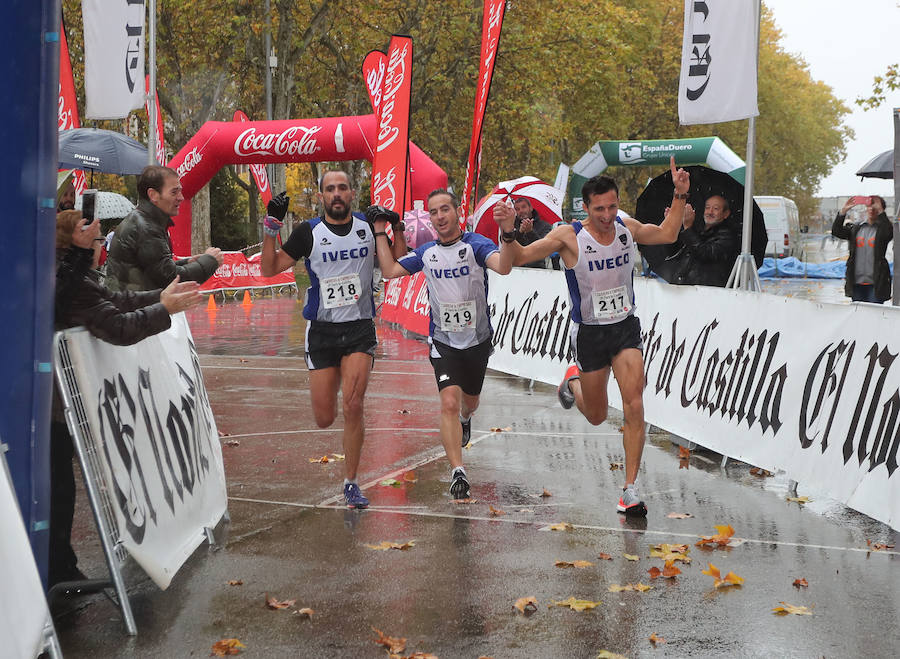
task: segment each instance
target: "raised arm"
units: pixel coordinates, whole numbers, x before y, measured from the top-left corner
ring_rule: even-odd
[[[509,240],[509,234],[514,232],[515,222],[515,211],[505,204],[497,204],[494,209],[494,219],[500,228],[501,234],[506,234],[507,239],[503,239],[501,235],[499,252],[493,252],[485,261],[485,266],[501,275],[509,274],[512,268],[516,248],[521,248],[514,237]],[[503,208],[498,211],[499,206]]]
[[[288,208],[289,198],[283,192],[269,200],[267,207],[267,216],[264,220],[264,235],[260,263],[262,276],[272,277],[295,265],[296,260],[284,251],[276,248],[276,239],[278,235]]]
[[[503,227],[510,227],[515,220],[515,213],[514,209],[501,203],[497,203],[493,210],[495,221],[504,233],[501,237],[501,243],[505,245],[510,254],[514,266],[541,260],[556,252],[560,252],[565,246],[564,236],[572,229],[567,225],[557,227],[551,230],[548,235],[524,247],[515,240],[515,235],[510,235],[511,231],[507,232]]]
[[[380,205],[372,205],[367,208],[365,212],[366,217],[373,225],[376,244],[376,254],[383,279],[391,279],[411,274],[397,262],[397,244],[402,244],[403,252],[400,256],[406,253],[405,239],[399,230],[394,230],[395,242],[392,248],[386,232],[386,228],[389,223],[396,226],[399,221],[399,216],[396,212],[391,211]]]
[[[644,223],[633,218],[627,218],[623,220],[637,243],[648,245],[673,243],[678,237],[682,224],[687,196],[690,186],[690,176],[685,170],[680,168],[676,169],[674,155],[670,159],[670,166],[674,187],[674,195],[669,212],[661,224]]]

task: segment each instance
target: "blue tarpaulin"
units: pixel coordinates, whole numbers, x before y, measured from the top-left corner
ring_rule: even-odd
[[[794,257],[779,259],[767,257],[758,271],[759,278],[789,278],[794,277],[818,279],[844,279],[846,272],[846,261],[836,261],[825,263],[808,263],[801,261]],[[893,263],[889,262],[889,266],[893,274]]]

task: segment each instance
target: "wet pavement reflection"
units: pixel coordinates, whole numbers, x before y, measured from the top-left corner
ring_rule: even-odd
[[[193,310],[189,318],[223,445],[231,521],[221,550],[198,550],[164,593],[132,570],[129,578],[139,635],[128,639],[114,606],[101,597],[74,604],[56,620],[66,656],[206,656],[215,640],[234,637],[246,645],[243,655],[265,657],[381,657],[372,627],[408,639],[405,653],[430,652],[440,657],[595,657],[603,648],[630,657],[895,656],[900,640],[896,622],[900,613],[900,553],[867,551],[867,541],[896,544],[899,534],[810,490],[807,506],[785,501],[789,484],[782,474],[761,478],[737,461],[720,468],[720,456],[700,449],[681,462],[675,437],[656,431],[649,436],[640,479],[650,512],[646,520],[630,521],[614,512],[622,477],[621,415],[614,412],[606,423],[593,428],[577,413],[560,409],[553,388],[489,371],[465,460],[477,502],[462,505],[450,502],[448,465],[439,447],[437,391],[424,342],[378,323],[379,348],[366,401],[367,436],[359,481],[373,506],[367,511],[347,511],[336,502],[343,476],[341,461],[311,462],[340,452],[340,417],[333,428],[317,429],[309,409],[309,379],[302,352],[305,327],[296,298],[255,298],[251,307],[230,301],[215,311]],[[675,579],[651,579],[646,570],[664,565],[648,555],[652,544],[688,543],[690,561]],[[96,549],[89,546],[90,518],[80,492],[77,536],[85,542],[77,547],[87,572],[103,569]],[[719,524],[732,524],[741,543],[712,551],[693,546],[700,535],[712,535]],[[701,574],[709,562],[746,579],[743,586],[715,590],[711,577]],[[266,593],[315,610],[311,620],[263,606]],[[779,282],[777,289],[801,296],[830,294],[833,287]],[[571,596],[603,603],[584,613],[547,605]],[[770,610],[781,602],[811,607],[814,615],[777,617]],[[513,602],[528,595],[538,599],[538,610],[527,618],[513,609]],[[609,592],[609,586],[640,583],[654,587],[646,592]],[[379,551],[368,547],[385,541],[414,544],[406,550]],[[558,568],[557,560],[591,562],[586,568]],[[793,579],[807,578],[809,588],[793,588]],[[656,647],[648,639],[652,633],[668,641]],[[569,522],[570,530],[553,531],[550,525]],[[688,519],[669,518],[671,512],[690,513]]]

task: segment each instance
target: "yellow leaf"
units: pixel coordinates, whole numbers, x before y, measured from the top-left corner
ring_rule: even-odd
[[[377,545],[365,543],[365,546],[375,550],[385,551],[390,549],[405,550],[414,546],[414,541],[409,541],[401,544],[388,541],[383,541]]]
[[[508,432],[512,430],[512,428],[510,427],[500,428],[502,427],[491,427],[490,430],[492,432]]]
[[[489,509],[490,515],[495,517],[497,516],[501,516],[507,514],[501,509],[495,508],[491,505],[489,505]]]
[[[796,502],[800,504],[803,504],[811,502],[811,499],[807,496],[798,496],[796,497],[786,497],[786,501]]]
[[[234,637],[229,639],[223,639],[213,644],[211,656],[215,656],[220,657],[228,655],[236,655],[246,646]]]
[[[399,654],[405,650],[406,642],[407,638],[393,637],[385,635],[381,630],[371,627],[374,632],[378,634],[378,638],[374,639],[375,643],[383,646],[391,653],[395,653]]]
[[[320,458],[310,458],[309,461],[311,463],[327,463],[331,461],[326,454]]]
[[[648,639],[651,643],[656,644],[662,644],[666,643],[666,639],[658,636],[657,637],[656,633],[652,633]]]
[[[267,593],[265,595],[265,600],[266,606],[270,609],[274,610],[278,610],[292,607],[296,603],[296,599],[280,601],[273,597],[269,597]]]
[[[638,584],[633,584],[633,589],[639,592],[645,592],[653,588],[653,586],[648,585],[641,583],[636,583]]]
[[[310,619],[315,612],[310,608],[302,608],[294,612],[296,615]]]
[[[772,610],[776,615],[786,615],[790,614],[799,615],[812,615],[812,611],[808,608],[804,606],[799,606],[787,604],[784,602],[780,602],[781,606],[774,607]]]
[[[596,659],[628,659],[623,655],[619,654],[606,650],[601,650],[598,654]]]
[[[625,553],[623,553],[623,555],[626,559],[630,561],[635,562],[640,561],[639,556]]]
[[[333,460],[337,461],[341,461],[346,459],[344,454],[340,454],[332,453]]]
[[[524,615],[529,615],[537,610],[538,600],[533,596],[519,598],[516,602],[512,605]]]
[[[552,602],[549,607],[557,606],[560,607],[567,607],[572,610],[580,612],[595,608],[603,602],[599,601],[580,600],[572,596],[565,600]]]
[[[667,518],[674,519],[684,519],[691,518],[694,516],[690,513],[682,513],[672,512],[667,515]]]
[[[565,568],[581,568],[593,566],[594,564],[588,561],[583,560],[571,561],[566,561],[558,560],[554,563],[556,567]]]
[[[558,523],[552,524],[548,526],[549,530],[556,531],[572,531],[574,527],[569,522],[565,522]]]
[[[545,488],[544,487],[543,491],[540,496],[546,498],[546,497],[550,497],[553,495]]]

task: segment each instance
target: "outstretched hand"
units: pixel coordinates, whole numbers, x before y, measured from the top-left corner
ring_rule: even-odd
[[[676,169],[674,156],[670,156],[670,169],[672,176],[673,183],[675,188],[675,192],[679,194],[685,194],[689,192],[690,186],[690,178],[689,173],[682,168],[678,168]]]
[[[400,215],[394,211],[387,208],[381,205],[370,205],[365,211],[365,216],[373,225],[378,221],[390,223],[393,227],[400,222]]]
[[[170,315],[183,311],[204,302],[204,297],[199,291],[199,283],[192,281],[184,282],[180,282],[180,276],[176,276],[170,284],[160,292],[160,301],[166,309]]]
[[[503,232],[507,233],[513,231],[515,227],[515,222],[516,214],[514,208],[506,202],[497,202],[493,208],[493,216],[494,220]]]
[[[273,217],[280,222],[283,221],[289,207],[289,198],[286,194],[286,192],[281,192],[270,200],[267,205],[267,212],[268,216]]]

